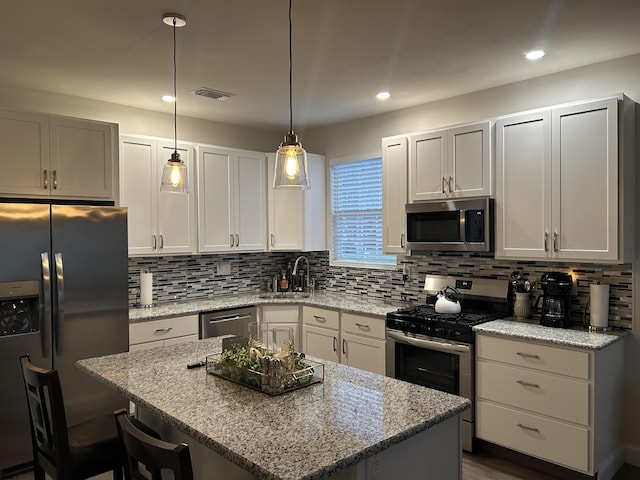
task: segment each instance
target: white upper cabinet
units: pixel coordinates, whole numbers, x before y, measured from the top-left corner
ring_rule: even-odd
[[[395,136],[382,138],[382,213],[383,235],[383,252],[390,254],[405,254],[406,237],[405,206],[407,202],[407,136]]]
[[[114,187],[118,172],[116,143],[118,136],[118,128],[116,124],[69,118],[8,111],[0,111],[0,141],[3,146],[3,154],[0,166],[13,173],[0,179],[0,195],[23,195],[29,197],[49,197],[108,200],[114,198]]]
[[[492,192],[491,146],[490,139],[490,121],[448,129],[416,134],[409,136],[409,202],[483,196],[490,196]]]
[[[306,190],[291,188],[272,188],[275,164],[275,154],[267,153],[268,163],[267,188],[268,206],[268,251],[313,251],[326,250],[326,169],[324,156],[313,154],[307,154],[308,162],[310,188]]]
[[[163,167],[173,152],[174,144],[171,140],[140,136],[122,135],[120,139],[121,177],[121,188],[120,205],[128,207],[128,239],[130,256],[182,254],[196,252],[195,181],[193,155],[193,146],[183,143],[178,143],[178,152],[188,171],[190,191],[187,195],[159,191]]]
[[[261,251],[266,250],[266,159],[264,153],[198,145],[198,250],[202,252]]]
[[[543,258],[547,256],[549,246],[548,231],[551,215],[551,111],[541,111],[500,119],[496,123],[496,194],[495,207],[496,229],[496,257],[520,257]]]
[[[624,159],[619,153],[618,97],[522,114],[499,119],[496,123],[496,258],[539,258],[565,260],[621,261],[623,255],[619,246],[623,235],[622,216],[618,206],[626,203],[619,189],[619,165]]]

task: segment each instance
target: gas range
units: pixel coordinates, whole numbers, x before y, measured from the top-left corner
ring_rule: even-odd
[[[458,278],[443,276],[428,276],[425,281],[425,289],[427,295],[425,304],[409,306],[387,314],[386,328],[412,335],[422,335],[433,338],[468,344],[474,343],[473,326],[509,315],[508,300],[508,282],[492,279]],[[456,288],[460,293],[461,312],[456,314],[436,312],[435,305],[438,292],[443,288],[448,285]]]
[[[439,338],[466,343],[473,343],[473,337],[472,326],[492,320],[500,317],[495,313],[476,313],[468,312],[456,314],[442,314],[436,312],[434,306],[425,304],[401,309],[387,314],[386,327],[392,329],[412,334],[420,334],[435,338]]]

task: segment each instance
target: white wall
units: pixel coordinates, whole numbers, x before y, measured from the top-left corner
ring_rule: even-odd
[[[4,85],[0,85],[0,105],[4,108],[60,115],[118,123],[120,133],[148,135],[173,139],[174,134],[172,109],[167,113],[156,112],[77,97]],[[178,140],[188,141],[260,151],[275,151],[282,140],[282,130],[267,131],[178,116]]]
[[[600,97],[619,93],[623,93],[640,103],[640,54],[539,78],[473,93],[423,105],[363,119],[299,132],[307,150],[323,154],[329,159],[380,151],[380,139],[385,136],[430,130],[462,123],[468,123],[501,115],[568,102]]]
[[[525,81],[364,119],[305,131],[300,134],[307,150],[325,154],[327,160],[381,151],[380,139],[385,136],[433,129],[446,126],[477,121],[511,113],[558,104],[623,93],[640,103],[640,55],[636,55]],[[637,317],[640,310],[640,248],[634,266],[634,335],[626,339],[625,352],[625,377],[623,418],[623,437],[626,461],[640,466],[640,377],[640,321]],[[640,190],[636,188],[636,205],[640,205]],[[640,240],[640,222],[636,222],[638,229],[636,238]],[[636,185],[640,185],[640,167],[638,176]]]

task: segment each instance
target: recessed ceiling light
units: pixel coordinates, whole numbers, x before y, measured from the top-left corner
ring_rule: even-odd
[[[381,92],[379,92],[376,96],[377,99],[380,100],[387,100],[391,95],[389,92],[385,91]]]
[[[170,103],[172,103],[176,101],[176,99],[174,96],[170,95],[164,95],[160,98],[165,102]]]
[[[525,58],[529,60],[537,60],[541,58],[546,54],[543,50],[533,50],[531,51],[530,51],[525,54]]]

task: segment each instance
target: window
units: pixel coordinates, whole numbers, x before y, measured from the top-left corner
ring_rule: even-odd
[[[330,166],[331,252],[331,262],[367,265],[396,265],[396,256],[382,253],[382,158],[371,159],[336,163]]]

